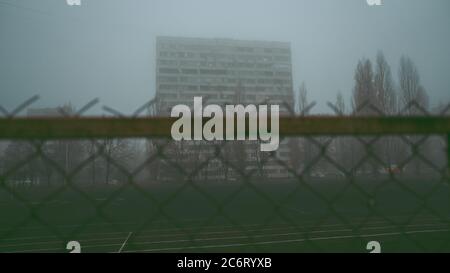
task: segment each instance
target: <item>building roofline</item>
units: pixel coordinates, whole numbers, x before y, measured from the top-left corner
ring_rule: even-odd
[[[256,40],[246,40],[242,39],[226,38],[218,38],[216,37],[212,38],[202,37],[196,37],[176,36],[172,36],[160,35],[155,37],[157,42],[163,39],[170,40],[182,40],[189,41],[202,40],[208,42],[228,42],[249,43],[256,43],[263,44],[261,43],[287,47],[291,48],[291,42],[281,41]]]

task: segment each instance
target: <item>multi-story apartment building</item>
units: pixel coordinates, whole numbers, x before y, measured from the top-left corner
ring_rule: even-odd
[[[289,115],[289,108],[293,108],[294,103],[290,44],[282,42],[248,41],[227,39],[184,38],[175,37],[158,37],[156,44],[157,63],[156,68],[156,96],[158,103],[157,115],[169,115],[172,107],[178,104],[192,105],[194,96],[202,96],[204,104],[216,104],[220,105],[233,104],[280,104],[280,115]],[[261,156],[256,150],[255,146],[243,144],[244,146],[233,150],[243,150],[248,165],[246,169],[255,168],[255,164]],[[264,167],[270,177],[284,176],[285,172],[280,168],[265,163]],[[288,146],[282,141],[276,155],[285,161],[289,156]],[[202,151],[198,157],[205,158],[208,153]],[[192,147],[186,153],[191,155]],[[185,144],[190,147],[196,144]]]
[[[193,96],[202,96],[208,99],[208,103],[223,104],[239,101],[244,104],[250,103],[255,104],[266,102],[273,104],[293,104],[293,88],[290,44],[281,42],[241,41],[243,40],[164,37],[158,37],[156,50],[157,56],[156,83],[156,93],[161,102],[161,114],[168,113],[173,105],[192,103]]]

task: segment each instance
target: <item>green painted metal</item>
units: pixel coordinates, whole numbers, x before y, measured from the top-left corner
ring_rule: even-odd
[[[176,118],[161,117],[137,118],[101,118],[86,117],[82,118],[0,118],[0,139],[68,139],[91,138],[124,138],[157,137],[170,137],[171,127]],[[280,135],[285,136],[318,135],[392,135],[413,134],[422,135],[426,134],[447,135],[450,131],[450,117],[336,117],[321,116],[317,117],[280,117]]]

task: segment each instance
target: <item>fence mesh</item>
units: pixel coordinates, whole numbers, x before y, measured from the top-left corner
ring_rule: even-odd
[[[259,142],[238,141],[234,142],[176,142],[170,139],[170,118],[142,118],[151,112],[153,101],[143,105],[129,117],[109,107],[102,108],[114,118],[91,118],[82,116],[99,101],[93,100],[79,110],[60,108],[57,117],[23,117],[23,113],[38,97],[34,97],[9,112],[1,106],[0,132],[2,154],[0,164],[0,252],[68,252],[72,250],[68,242],[78,241],[83,252],[366,252],[369,241],[378,241],[385,252],[450,252],[450,190],[449,165],[450,106],[431,114],[412,101],[395,116],[386,116],[373,105],[363,104],[350,115],[340,112],[336,106],[329,104],[336,116],[308,116],[308,110],[295,117],[280,117],[281,144],[278,152],[266,153],[259,152]]]

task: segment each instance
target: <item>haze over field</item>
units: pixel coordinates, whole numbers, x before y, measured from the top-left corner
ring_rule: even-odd
[[[226,0],[134,0],[130,1],[110,0],[82,0],[82,7],[68,7],[64,0],[0,0],[0,104],[9,110],[34,94],[42,95],[36,106],[55,106],[70,102],[79,107],[94,97],[99,97],[102,103],[90,113],[99,113],[101,105],[108,105],[129,114],[137,107],[152,98],[155,88],[155,37],[159,35],[173,36],[230,38],[252,40],[286,41],[291,42],[293,54],[294,86],[297,90],[303,80],[308,85],[310,100],[319,101],[314,113],[327,111],[326,102],[333,100],[340,89],[348,102],[354,85],[353,77],[357,61],[362,58],[374,59],[378,50],[383,50],[390,65],[396,81],[400,57],[404,54],[409,55],[418,67],[422,83],[430,96],[431,107],[450,100],[450,50],[450,2],[446,0],[385,0],[382,7],[369,7],[365,0],[303,0]]]

